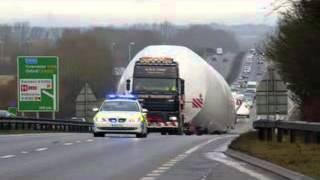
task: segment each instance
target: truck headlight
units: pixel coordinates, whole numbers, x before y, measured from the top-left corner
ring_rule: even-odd
[[[177,117],[174,116],[170,116],[169,119],[171,121],[177,121]]]

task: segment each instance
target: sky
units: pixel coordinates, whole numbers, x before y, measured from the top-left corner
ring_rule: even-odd
[[[177,24],[198,24],[215,22],[228,25],[243,24],[262,24],[275,25],[277,18],[277,13],[271,13],[274,6],[274,0],[0,0],[0,23],[12,23],[20,21],[27,21],[34,25],[47,26],[80,26],[103,25],[125,25],[137,23],[150,23],[168,21]]]

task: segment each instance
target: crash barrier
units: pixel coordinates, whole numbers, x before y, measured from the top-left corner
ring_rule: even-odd
[[[253,127],[258,130],[258,138],[263,141],[265,140],[269,141],[273,141],[272,140],[275,135],[277,141],[279,142],[283,142],[285,138],[287,138],[288,137],[290,142],[292,143],[296,142],[297,138],[303,137],[302,138],[305,144],[315,143],[320,144],[320,123],[307,122],[301,121],[286,121],[280,120],[276,121],[266,120],[258,120],[254,122],[253,123]]]
[[[0,131],[3,130],[33,130],[38,131],[59,132],[76,132],[81,133],[92,132],[92,130],[93,124],[89,122],[83,122],[68,120],[58,120],[46,119],[24,118],[20,117],[14,118],[4,118],[0,117]]]

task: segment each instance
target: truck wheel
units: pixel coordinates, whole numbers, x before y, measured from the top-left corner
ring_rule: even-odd
[[[161,135],[167,135],[167,131],[163,130],[161,130],[160,134],[161,132]]]
[[[96,137],[104,137],[105,136],[104,133],[93,133],[93,136]]]

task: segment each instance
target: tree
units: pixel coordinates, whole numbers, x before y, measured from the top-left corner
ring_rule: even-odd
[[[267,42],[265,51],[266,55],[275,65],[284,80],[290,84],[288,87],[296,96],[295,101],[300,105],[302,113],[302,118],[307,121],[320,121],[320,80],[318,75],[320,64],[320,17],[320,1],[316,0],[302,0],[300,1],[290,1],[291,5],[291,8],[285,12],[281,13],[278,30]]]
[[[104,98],[105,94],[112,91],[114,84],[112,74],[113,69],[111,52],[107,44],[92,33],[88,32],[83,33],[76,29],[68,30],[65,31],[62,37],[57,44],[57,48],[50,53],[59,56],[61,73],[60,77],[61,81],[60,80],[61,86],[60,101],[63,106],[62,113],[59,115],[64,117],[73,115],[75,108],[75,100],[81,89],[86,83],[89,83],[98,98]]]

